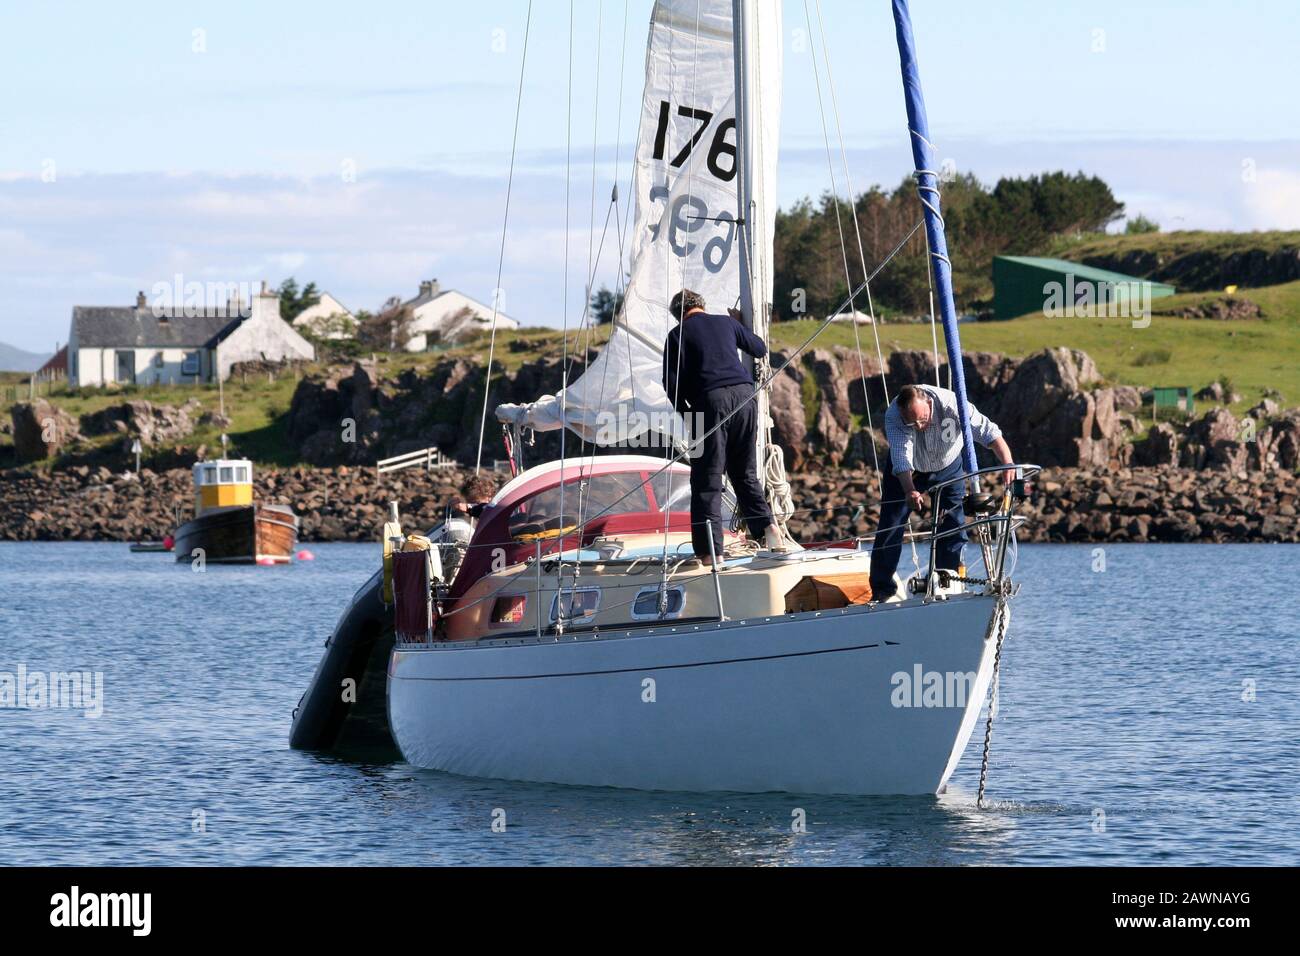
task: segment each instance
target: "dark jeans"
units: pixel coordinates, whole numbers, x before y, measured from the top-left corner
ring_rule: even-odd
[[[722,500],[724,474],[730,478],[737,500],[737,510],[747,521],[751,536],[760,537],[772,520],[758,475],[756,446],[757,402],[748,401],[756,392],[752,385],[741,384],[708,391],[693,409],[692,425],[701,429],[698,435],[693,434],[690,462],[692,545],[697,558],[710,555],[707,521],[711,523],[714,552],[720,559],[723,549]],[[707,433],[738,406],[739,411],[712,434]],[[700,443],[699,435],[708,435]]]
[[[883,481],[880,519],[872,550],[870,577],[873,599],[884,600],[893,595],[896,589],[893,579],[899,563],[909,510],[902,484],[887,464]],[[941,513],[939,528],[940,532],[952,532],[964,523],[962,503],[966,493],[966,481],[962,480],[946,487],[939,492]],[[962,550],[968,539],[965,531],[949,534],[933,542],[936,568],[956,570],[961,566]],[[929,473],[914,471],[912,477],[916,490],[924,492],[932,485],[961,475],[964,470],[960,457],[954,463],[941,471]]]

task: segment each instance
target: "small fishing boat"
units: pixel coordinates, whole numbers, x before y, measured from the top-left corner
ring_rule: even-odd
[[[196,463],[193,468],[195,516],[175,531],[173,548],[177,561],[191,561],[201,557],[205,562],[273,564],[288,563],[292,558],[298,535],[298,518],[289,506],[254,502],[253,496],[253,467],[250,461],[242,459],[222,459]]]
[[[167,553],[172,551],[172,544],[165,541],[150,541],[148,542],[135,542],[130,545],[130,551],[133,553]]]

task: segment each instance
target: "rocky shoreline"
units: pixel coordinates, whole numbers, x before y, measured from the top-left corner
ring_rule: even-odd
[[[1196,470],[1168,466],[1108,469],[1052,468],[1041,475],[1035,497],[1020,508],[1028,519],[1020,538],[1029,542],[1300,542],[1300,482],[1291,471]],[[82,466],[56,471],[11,469],[0,478],[0,541],[135,541],[161,538],[192,510],[191,474],[184,468],[128,475]],[[389,500],[399,500],[404,523],[427,528],[439,522],[469,471],[454,469],[392,473],[377,481],[373,468],[341,467],[260,469],[257,479],[257,499],[291,505],[302,520],[302,541],[376,541]],[[791,479],[797,513],[791,529],[803,541],[834,539],[873,532],[880,495],[873,469],[858,467],[792,474]]]
[[[1019,360],[992,353],[973,353],[963,359],[970,400],[1001,426],[1018,460],[1046,465],[1037,497],[1021,509],[1029,519],[1022,538],[1031,541],[1300,541],[1296,499],[1300,449],[1300,408],[1283,409],[1267,394],[1239,418],[1227,405],[1244,401],[1216,384],[1197,392],[1198,415],[1167,411],[1150,427],[1152,395],[1104,381],[1085,352],[1047,349]],[[410,525],[437,524],[466,475],[462,469],[398,472],[376,479],[375,460],[434,445],[453,461],[475,461],[483,399],[483,368],[464,359],[448,358],[424,371],[385,372],[384,362],[359,362],[300,379],[279,424],[285,449],[298,467],[258,469],[258,499],[291,505],[301,518],[303,541],[375,540],[389,500],[398,500]],[[189,465],[208,451],[187,445],[197,425],[229,426],[195,401],[174,407],[133,400],[76,418],[42,399],[11,409],[15,458],[36,464],[0,471],[0,540],[132,540],[160,538],[192,509]],[[946,381],[947,369],[926,352],[894,351],[882,366],[841,349],[814,349],[792,364],[772,383],[771,406],[775,441],[784,449],[798,511],[792,530],[805,541],[871,533],[880,499],[872,462],[887,460],[881,424],[889,396],[905,383]],[[560,358],[546,357],[494,375],[489,403],[527,401],[560,387]],[[124,446],[138,437],[157,470],[123,478]],[[530,464],[559,457],[559,432],[547,432],[527,450]],[[118,450],[97,451],[96,438],[121,435]]]

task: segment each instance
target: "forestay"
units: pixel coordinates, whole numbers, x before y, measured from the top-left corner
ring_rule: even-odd
[[[667,302],[684,286],[701,292],[713,311],[740,305],[741,271],[732,0],[657,0],[652,18],[634,176],[636,207],[630,285],[607,345],[579,378],[564,391],[525,405],[502,405],[496,410],[499,420],[544,431],[567,426],[586,440],[603,445],[644,440],[648,432],[660,432],[680,442],[685,432],[661,384],[663,343],[672,325]],[[747,23],[748,56],[762,71],[745,113],[757,127],[750,140],[755,264],[770,263],[775,211],[774,195],[780,120],[781,42],[780,4],[756,3]],[[762,286],[755,297],[771,302],[770,268],[754,275]]]

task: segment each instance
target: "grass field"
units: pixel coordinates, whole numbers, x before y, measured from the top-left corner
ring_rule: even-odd
[[[1030,315],[1008,321],[962,323],[960,333],[966,351],[991,351],[1019,357],[1047,348],[1064,346],[1088,352],[1108,381],[1142,387],[1189,386],[1197,390],[1225,376],[1243,396],[1240,408],[1256,403],[1267,388],[1281,392],[1284,405],[1300,404],[1300,282],[1247,290],[1240,293],[1261,306],[1263,319],[1225,321],[1183,318],[1170,314],[1220,296],[1215,293],[1194,293],[1155,300],[1150,326],[1136,329],[1129,318],[1048,318]],[[932,349],[932,332],[928,324],[880,325],[881,346],[886,353],[895,349]],[[772,337],[774,348],[788,348],[803,342],[819,325],[812,319],[775,325]],[[853,328],[845,323],[836,323],[819,337],[813,347],[839,346],[854,347]],[[871,327],[859,328],[864,350],[875,352]]]
[[[274,380],[261,377],[243,382],[237,377],[224,384],[224,406],[232,421],[226,432],[242,454],[262,462],[290,464],[296,461],[296,455],[283,439],[284,416],[297,383],[297,376],[285,374]],[[112,390],[94,388],[70,389],[64,383],[40,387],[39,395],[75,417],[130,400],[146,400],[156,404],[182,405],[191,398],[197,398],[205,410],[218,411],[221,406],[221,395],[216,386],[135,386]],[[212,426],[200,426],[182,442],[193,447],[204,443],[211,449],[219,449],[221,430]],[[118,434],[85,439],[90,447],[102,447],[123,441]],[[0,413],[8,419],[11,402],[5,387]],[[27,401],[27,387],[18,387],[18,401]],[[12,443],[9,436],[4,436],[4,444]]]

